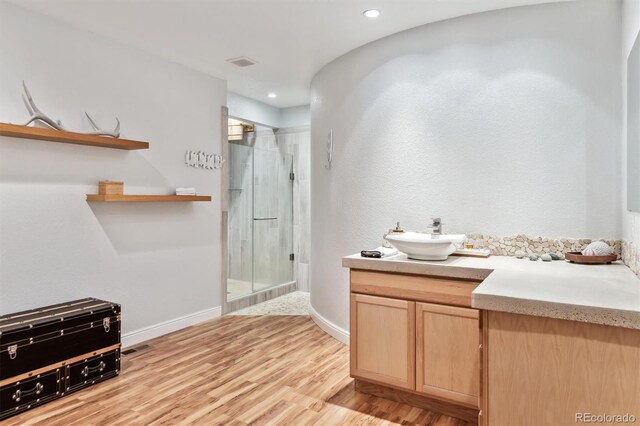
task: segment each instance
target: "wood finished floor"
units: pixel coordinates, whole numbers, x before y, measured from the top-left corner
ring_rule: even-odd
[[[308,316],[228,316],[195,326],[149,341],[149,349],[124,357],[120,376],[7,420],[2,426],[17,425],[168,425],[351,425],[413,424],[424,425],[465,425],[462,421],[398,403],[356,392],[349,374],[349,349],[319,329]]]

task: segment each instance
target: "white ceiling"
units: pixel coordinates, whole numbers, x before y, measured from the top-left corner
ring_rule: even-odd
[[[508,7],[550,2],[555,0],[152,0],[11,0],[14,4],[58,18],[75,26],[89,30],[228,81],[229,90],[281,108],[309,103],[309,87],[312,77],[319,69],[339,56],[359,46],[388,35],[427,23],[462,15]],[[227,63],[226,59],[245,55],[260,63],[251,67],[239,68]],[[375,7],[383,13],[376,19],[364,18],[362,11]],[[277,93],[277,99],[266,98],[269,92]]]

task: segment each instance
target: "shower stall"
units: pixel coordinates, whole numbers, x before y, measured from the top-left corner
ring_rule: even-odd
[[[293,156],[279,150],[273,130],[229,119],[229,138],[226,169],[228,173],[227,281],[226,302],[240,299],[288,284],[294,284],[293,215]],[[232,131],[232,126],[242,126],[242,130],[237,132]]]

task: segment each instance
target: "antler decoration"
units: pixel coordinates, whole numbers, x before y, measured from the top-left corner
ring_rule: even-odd
[[[23,101],[30,115],[29,120],[24,125],[26,126],[36,121],[40,122],[56,130],[67,131],[62,124],[60,120],[53,120],[37,108],[30,93],[24,81],[23,82],[23,86],[24,92],[22,96]],[[119,138],[120,134],[120,121],[116,116],[116,121],[117,123],[115,129],[111,131],[101,129],[89,115],[85,111],[85,114],[89,121],[90,125],[94,128],[95,132],[87,132],[83,134],[86,134],[100,136],[104,136],[116,138]]]
[[[87,134],[102,136],[107,136],[117,138],[120,136],[120,120],[116,117],[117,124],[114,130],[110,131],[102,130],[89,115],[86,111],[85,114],[89,121],[92,127],[94,128],[95,132],[91,132]]]
[[[22,96],[23,101],[30,115],[29,119],[24,125],[26,126],[30,124],[35,121],[39,121],[55,129],[60,130],[65,130],[62,124],[59,120],[55,121],[46,115],[38,109],[33,100],[24,81],[23,82],[23,86],[24,92]]]

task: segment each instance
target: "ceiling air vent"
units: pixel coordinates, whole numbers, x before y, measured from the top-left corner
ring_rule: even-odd
[[[239,57],[227,59],[227,63],[228,62],[235,65],[239,67],[245,67],[249,66],[254,65],[258,62],[250,58],[244,56],[240,57]]]

